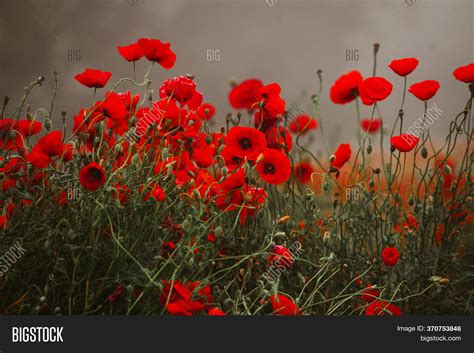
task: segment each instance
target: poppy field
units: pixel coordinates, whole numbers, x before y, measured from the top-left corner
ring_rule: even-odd
[[[380,46],[375,43],[373,72],[341,72],[339,77],[325,77],[321,70],[315,76],[320,90],[311,96],[312,113],[301,113],[290,107],[279,84],[249,77],[232,83],[227,96],[233,112],[219,112],[205,98],[191,74],[151,82],[149,74],[158,69],[164,77],[177,60],[192,60],[176,57],[170,43],[144,37],[131,44],[117,47],[117,59],[129,61],[130,72],[113,73],[92,68],[62,80],[76,80],[77,90],[90,90],[90,100],[76,113],[58,112],[55,103],[58,76],[54,74],[55,90],[43,107],[31,107],[29,99],[45,80],[42,76],[27,85],[22,99],[14,104],[5,96],[0,117],[0,260],[0,312],[4,314],[99,315],[362,315],[473,314],[473,250],[472,200],[474,63],[439,70],[452,70],[452,79],[465,86],[465,96],[458,97],[459,111],[445,112],[435,104],[437,95],[444,93],[435,79],[412,82],[409,75],[423,62],[415,58],[398,58],[386,63],[376,61]],[[359,128],[350,141],[338,141],[336,150],[323,146],[324,120],[319,103],[324,100],[336,105],[352,105]],[[407,123],[405,101],[416,100],[425,110],[415,124]],[[438,118],[451,121],[445,139],[433,139],[429,130]],[[400,102],[399,111],[381,113],[386,100]],[[377,77],[377,64],[390,67],[391,77]],[[147,70],[144,77],[137,77],[136,69],[139,65]],[[360,108],[370,107],[371,115],[363,116]]]

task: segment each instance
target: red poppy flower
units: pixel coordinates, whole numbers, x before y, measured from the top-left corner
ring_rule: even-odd
[[[396,248],[394,247],[387,247],[383,249],[381,254],[383,262],[388,266],[394,266],[398,261],[400,254]]]
[[[313,118],[305,114],[303,114],[298,116],[289,124],[289,128],[292,132],[303,135],[312,130],[316,129],[318,126],[317,121]]]
[[[352,101],[357,97],[358,93],[358,88],[363,79],[361,74],[355,70],[341,76],[338,80],[336,80],[330,90],[330,99],[336,104],[346,104]]]
[[[434,80],[426,80],[421,82],[411,85],[408,91],[414,95],[417,98],[423,101],[429,100],[430,99],[435,95],[440,87],[440,85],[438,81]]]
[[[53,131],[40,138],[37,143],[33,149],[38,151],[50,157],[58,156],[62,155],[64,148],[62,141],[62,131]]]
[[[398,316],[402,315],[401,309],[395,305],[381,300],[374,300],[371,304],[366,307],[366,313],[365,311],[366,316],[381,316],[389,314],[390,315],[394,316]]]
[[[369,303],[372,302],[377,299],[378,296],[379,298],[380,293],[378,289],[373,288],[373,286],[369,284],[362,294],[361,295],[361,300],[369,302]]]
[[[199,312],[203,310],[214,303],[210,288],[209,286],[205,286],[199,290],[200,282],[192,282],[182,283],[179,280],[175,281],[162,281],[164,288],[160,298],[161,305],[166,305],[166,309],[173,315],[181,315],[190,316],[195,312]]]
[[[101,88],[105,86],[112,75],[110,72],[105,72],[89,68],[87,68],[84,72],[75,76],[76,80],[83,85],[90,88]]]
[[[458,80],[465,83],[474,83],[474,63],[473,63],[457,68],[453,73],[453,74],[457,80]]]
[[[79,179],[84,188],[90,191],[94,191],[101,187],[105,183],[106,179],[106,174],[103,168],[98,163],[92,162],[86,166],[81,169],[79,175]]]
[[[275,119],[284,113],[286,102],[279,96],[281,91],[280,87],[277,83],[273,83],[266,86],[264,86],[258,89],[258,94],[263,98],[262,102],[262,107],[264,115],[271,119]]]
[[[51,162],[51,158],[47,155],[43,153],[38,149],[33,148],[31,152],[26,156],[26,160],[32,165],[37,168],[47,168]]]
[[[293,265],[294,260],[291,254],[287,248],[283,246],[279,245],[275,245],[271,255],[269,255],[268,260],[271,263],[278,267],[282,266],[283,267],[289,268]]]
[[[21,159],[15,157],[6,159],[5,161],[3,157],[0,157],[0,173],[7,175],[15,173],[19,171],[21,167]]]
[[[2,229],[6,227],[7,221],[6,215],[1,215],[0,218],[0,229]]]
[[[201,105],[203,97],[201,92],[196,90],[196,84],[193,80],[188,77],[184,76],[180,76],[164,81],[160,89],[160,98],[165,98],[172,97],[183,106],[187,105],[190,109],[195,110]]]
[[[334,154],[335,158],[334,159],[331,163],[331,166],[336,168],[340,168],[350,159],[351,155],[351,148],[349,144],[340,144],[338,148]]]
[[[210,120],[215,114],[216,110],[214,106],[212,104],[208,103],[203,103],[199,108],[197,111],[197,115],[200,119],[205,120]]]
[[[120,204],[123,204],[127,202],[131,191],[126,185],[118,184],[116,184],[114,185],[115,189],[112,195],[113,195],[113,197],[119,200]]]
[[[255,108],[255,104],[259,102],[262,98],[259,92],[259,89],[264,86],[261,80],[255,79],[248,79],[233,87],[229,94],[229,101],[232,107],[236,109],[251,109]]]
[[[217,307],[215,307],[213,308],[208,311],[208,315],[211,316],[226,316],[226,314],[221,310]]]
[[[283,127],[279,126],[272,126],[265,134],[268,148],[282,149],[284,151],[291,151],[293,142],[291,135],[289,131]]]
[[[130,62],[136,61],[140,59],[144,54],[140,44],[136,43],[135,43],[125,46],[118,46],[117,48],[121,56],[126,60]]]
[[[42,124],[39,122],[35,120],[18,120],[14,122],[13,128],[19,131],[22,135],[27,137],[35,135],[41,132],[42,128]]]
[[[295,165],[295,175],[302,184],[305,184],[311,181],[311,177],[315,170],[311,164],[306,162],[302,162]]]
[[[403,59],[393,60],[388,66],[397,74],[400,76],[406,76],[415,70],[419,62],[418,59],[414,58],[405,58]]]
[[[382,125],[382,120],[380,119],[362,119],[360,123],[362,129],[367,132],[369,133],[373,133],[378,131]]]
[[[362,81],[359,86],[359,94],[363,104],[368,105],[372,105],[376,102],[381,101],[388,97],[391,94],[393,86],[390,82],[383,78],[379,77],[371,77]]]
[[[302,315],[299,309],[292,299],[285,295],[280,294],[270,296],[270,301],[272,305],[273,309],[273,315],[296,316]]]
[[[233,155],[242,159],[246,158],[249,160],[254,160],[262,153],[266,146],[266,142],[265,135],[261,131],[248,127],[241,127],[237,126],[230,129],[225,139],[225,149],[230,150]]]
[[[112,304],[116,301],[118,297],[122,295],[126,291],[124,286],[120,285],[118,285],[114,291],[107,297],[107,301]]]
[[[419,142],[419,138],[415,136],[408,134],[402,134],[400,135],[391,137],[390,141],[391,145],[401,152],[409,152],[414,149],[418,142]]]
[[[257,164],[256,169],[262,180],[270,184],[280,184],[288,180],[291,174],[291,164],[289,159],[287,155],[279,150],[267,148],[263,153],[263,157]]]
[[[146,58],[150,61],[156,62],[160,64],[163,68],[167,69],[171,69],[174,65],[176,60],[176,55],[171,49],[171,43],[164,43],[159,40],[155,39],[141,38],[137,42],[140,46]]]

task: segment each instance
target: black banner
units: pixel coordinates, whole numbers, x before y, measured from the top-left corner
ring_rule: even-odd
[[[312,352],[328,351],[333,352],[466,352],[474,353],[474,320],[472,316],[415,316],[393,317],[279,317],[139,317],[111,316],[92,317],[80,316],[1,316],[0,321],[0,353],[20,352],[138,352],[142,351],[175,352],[192,352],[196,351],[217,352],[232,350],[272,352],[296,352],[308,349]]]

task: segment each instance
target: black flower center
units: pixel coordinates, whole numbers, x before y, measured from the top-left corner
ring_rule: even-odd
[[[244,150],[250,149],[252,146],[251,140],[247,138],[243,138],[239,140],[240,147]]]
[[[270,163],[266,163],[264,166],[264,173],[267,174],[274,174],[275,172],[275,167],[274,165]]]
[[[96,168],[91,168],[89,171],[89,175],[91,179],[96,180],[101,180],[102,176],[102,173],[100,169]]]

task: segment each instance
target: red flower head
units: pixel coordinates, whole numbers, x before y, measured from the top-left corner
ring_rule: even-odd
[[[409,152],[414,149],[417,144],[419,140],[419,138],[415,136],[408,134],[402,134],[400,135],[391,137],[390,141],[391,145],[401,152]]]
[[[44,154],[48,155],[49,157],[58,156],[62,154],[63,150],[62,135],[62,131],[53,131],[39,139],[34,149],[36,149]]]
[[[331,163],[331,166],[336,168],[340,168],[350,159],[351,155],[351,148],[349,144],[340,144],[337,150],[334,154],[335,158],[334,159]]]
[[[47,168],[51,162],[52,161],[50,157],[37,149],[33,148],[29,154],[27,154],[26,159],[30,164],[37,168]]]
[[[400,254],[396,248],[394,247],[387,247],[382,250],[382,254],[381,254],[383,262],[388,266],[394,266],[398,261]]]
[[[236,109],[247,109],[251,110],[255,108],[254,105],[260,101],[262,97],[259,93],[259,88],[263,87],[263,83],[257,79],[248,79],[233,87],[228,96],[231,106]]]
[[[27,137],[35,135],[41,132],[42,127],[41,123],[35,120],[18,120],[14,122],[13,128],[19,131],[22,135]]]
[[[197,115],[200,119],[205,120],[210,120],[215,114],[216,110],[214,106],[212,104],[208,103],[203,103],[199,108],[197,111]]]
[[[242,159],[246,158],[249,160],[254,160],[262,153],[266,146],[265,135],[261,131],[248,127],[241,127],[237,126],[230,129],[225,139],[225,148],[235,156]]]
[[[453,73],[456,79],[462,82],[467,83],[474,83],[474,63],[473,63],[457,68]]]
[[[90,191],[94,191],[101,187],[105,183],[106,179],[106,175],[104,169],[98,163],[92,162],[86,166],[81,169],[79,175],[79,179],[84,188]]]
[[[423,101],[429,100],[430,99],[435,95],[440,87],[440,85],[438,81],[434,80],[426,80],[421,82],[411,85],[408,91],[414,95],[417,98]]]
[[[293,265],[294,260],[291,254],[287,248],[283,246],[279,245],[275,245],[271,255],[268,257],[268,261],[273,264],[274,264],[279,267],[281,266],[284,267],[289,268]]]
[[[261,87],[258,91],[259,96],[263,97],[262,103],[263,113],[271,119],[275,119],[284,113],[286,103],[280,96],[281,88],[277,83],[274,83]]]
[[[7,221],[6,215],[1,215],[0,218],[0,229],[2,229],[6,227]]]
[[[196,90],[196,85],[194,81],[188,77],[184,76],[180,76],[172,79],[168,79],[164,81],[160,89],[160,98],[166,98],[171,97],[181,104],[181,106],[187,105],[190,109],[195,110],[201,105],[203,98],[202,94]]]
[[[142,49],[140,45],[138,43],[134,43],[126,46],[118,46],[117,48],[121,56],[126,60],[130,62],[136,61],[140,59],[144,54]]]
[[[105,72],[89,68],[87,68],[84,72],[76,75],[75,78],[78,82],[87,87],[92,88],[101,88],[105,86],[112,75],[110,72]]]
[[[398,316],[402,315],[400,308],[393,304],[380,300],[374,300],[371,304],[366,307],[366,316],[383,316],[388,314],[394,316]]]
[[[291,151],[293,142],[291,135],[289,131],[283,127],[279,126],[273,126],[265,133],[268,148],[281,149],[284,151]]]
[[[362,119],[360,123],[363,130],[369,133],[374,133],[378,131],[382,125],[382,120],[380,119]]]
[[[385,99],[391,94],[393,86],[390,82],[383,78],[379,77],[371,77],[362,81],[359,86],[359,93],[363,104],[368,105],[372,105],[377,102]]]
[[[295,133],[303,135],[310,131],[311,130],[317,129],[318,125],[316,120],[313,118],[305,114],[303,114],[298,116],[290,123],[289,128],[293,133]]]
[[[388,66],[397,74],[400,76],[406,76],[413,72],[417,66],[419,62],[418,59],[414,58],[405,58],[403,59],[393,60]]]
[[[157,39],[153,39],[141,38],[137,42],[140,46],[146,58],[150,61],[156,62],[160,64],[163,68],[167,69],[171,69],[174,65],[176,60],[176,55],[171,49],[171,43],[164,43]]]
[[[343,75],[338,79],[337,79],[333,85],[330,90],[330,99],[336,104],[346,104],[352,101],[357,97],[358,93],[358,88],[363,79],[361,74],[355,70]]]
[[[378,296],[379,298],[380,293],[378,289],[373,288],[373,286],[369,284],[362,294],[361,295],[361,300],[369,302],[369,303],[372,302],[377,299]]]
[[[311,181],[311,177],[315,170],[311,164],[306,162],[302,162],[295,165],[295,175],[302,184],[305,184]]]
[[[296,316],[302,315],[294,301],[287,296],[282,294],[278,294],[270,296],[270,301],[272,305],[273,309],[273,315]]]
[[[267,148],[263,153],[263,157],[257,164],[256,169],[262,180],[270,184],[280,184],[288,180],[291,174],[291,164],[289,159],[287,155],[279,150]]]
[[[226,314],[221,310],[217,307],[215,307],[213,308],[208,311],[208,315],[211,316],[226,316]]]

